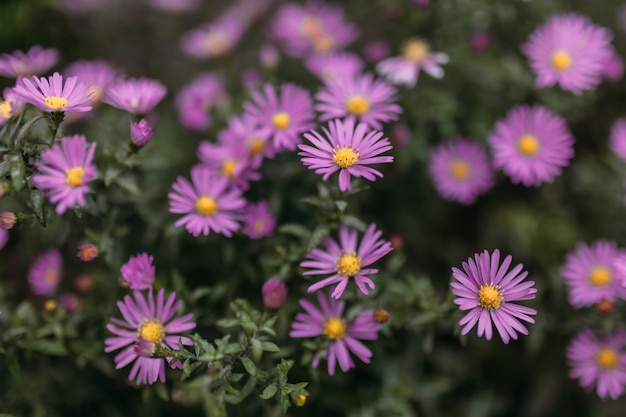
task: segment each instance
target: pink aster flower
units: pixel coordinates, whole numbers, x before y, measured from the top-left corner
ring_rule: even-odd
[[[244,108],[248,117],[255,123],[261,126],[260,132],[262,136],[271,136],[274,148],[278,151],[286,149],[293,150],[300,141],[299,135],[313,127],[312,120],[314,116],[312,100],[307,90],[292,83],[285,83],[281,86],[279,95],[270,84],[264,85],[263,92],[259,91],[252,92],[253,103],[244,103]]]
[[[533,281],[524,281],[529,272],[522,271],[523,265],[519,264],[509,271],[512,259],[510,255],[506,257],[500,266],[500,252],[496,249],[491,256],[486,249],[482,254],[476,254],[474,258],[462,263],[463,271],[453,266],[452,271],[454,277],[458,282],[451,282],[452,291],[457,297],[454,301],[462,311],[470,310],[459,322],[459,326],[464,326],[460,334],[465,335],[478,323],[478,336],[491,340],[492,336],[492,323],[496,328],[502,340],[507,345],[511,339],[517,339],[519,333],[527,335],[528,331],[521,321],[534,323],[534,319],[530,315],[536,315],[536,310],[513,303],[519,301],[534,299],[536,292]]]
[[[131,78],[127,80],[121,80],[111,84],[108,88],[104,97],[103,101],[118,109],[123,110],[135,115],[145,115],[154,109],[164,97],[167,93],[167,89],[160,81],[146,78]]]
[[[197,155],[202,165],[207,167],[216,172],[218,175],[226,177],[231,185],[244,191],[248,189],[250,181],[258,181],[261,177],[258,171],[261,162],[261,158],[254,158],[250,157],[249,150],[238,143],[234,142],[224,142],[216,144],[204,141],[199,144]]]
[[[30,267],[28,275],[28,279],[32,292],[39,295],[50,295],[54,293],[60,283],[63,265],[61,255],[58,250],[53,248],[46,251],[37,258]]]
[[[577,244],[576,250],[567,255],[564,263],[559,272],[564,278],[567,285],[570,304],[576,308],[591,306],[603,300],[614,302],[618,298],[626,299],[626,288],[621,285],[621,281],[616,276],[615,263],[619,257],[626,256],[626,251],[618,248],[615,242],[601,240],[593,243],[590,247],[582,243]]]
[[[90,190],[89,183],[96,175],[96,169],[93,164],[93,160],[96,144],[92,143],[88,148],[86,138],[81,134],[62,138],[60,143],[45,151],[41,155],[41,161],[35,164],[40,172],[33,175],[33,182],[39,188],[46,191],[50,201],[55,204],[57,214],[62,214],[69,208],[76,206],[84,207],[86,205],[85,196]]]
[[[229,117],[226,128],[217,133],[218,142],[232,146],[242,147],[247,150],[249,157],[254,160],[253,165],[257,166],[261,165],[263,157],[269,158],[273,158],[276,152],[271,142],[271,132],[267,129],[262,128],[255,119],[246,114],[239,116],[233,116]]]
[[[626,161],[626,118],[618,118],[613,124],[611,128],[610,137],[610,147],[613,152],[618,156]]]
[[[269,208],[267,201],[263,200],[256,203],[249,203],[246,207],[243,219],[244,224],[242,232],[253,239],[259,239],[264,237],[271,236],[276,225],[276,221]]]
[[[137,341],[141,338],[156,344],[161,344],[168,349],[177,350],[180,342],[184,345],[193,345],[192,341],[187,337],[176,335],[179,333],[188,331],[196,327],[196,323],[190,322],[193,314],[188,314],[177,318],[171,319],[182,303],[176,300],[176,294],[172,292],[166,300],[162,288],[158,293],[155,301],[151,288],[146,298],[138,291],[134,291],[132,296],[126,295],[123,300],[116,303],[124,319],[111,318],[111,322],[106,327],[114,336],[105,339],[105,352],[110,352],[124,348],[114,359],[117,370],[133,362],[129,376],[129,380],[135,380],[137,384],[152,384],[158,380],[165,383],[165,370],[166,358],[148,358],[140,356],[136,353],[134,347]],[[172,364],[172,368],[183,368],[179,361]]]
[[[90,262],[94,260],[98,255],[98,247],[91,243],[86,243],[78,246],[77,256],[81,261],[86,262]]]
[[[54,48],[46,48],[36,45],[29,49],[26,53],[16,50],[9,54],[5,53],[0,56],[0,76],[8,78],[18,78],[39,75],[46,73],[59,61],[59,51]]]
[[[278,278],[274,277],[269,279],[263,284],[262,291],[263,302],[265,307],[272,309],[277,309],[281,307],[284,303],[286,298],[287,292],[287,287],[284,281]]]
[[[6,88],[3,92],[3,98],[4,99],[0,98],[0,126],[7,122],[10,118],[20,113],[24,106],[24,101],[15,93],[13,88]]]
[[[16,215],[12,212],[0,212],[0,229],[7,230],[9,230],[13,228],[17,221],[18,220]]]
[[[75,76],[81,82],[88,86],[90,91],[94,96],[90,104],[95,105],[101,101],[108,86],[118,79],[121,75],[119,71],[106,61],[94,60],[96,61],[77,61],[71,64],[64,72],[64,76]]]
[[[151,139],[153,135],[153,130],[152,128],[145,119],[142,119],[138,122],[130,121],[130,137],[131,141],[135,146],[140,147],[145,146]]]
[[[221,107],[228,103],[229,98],[223,87],[224,83],[221,77],[210,73],[205,73],[195,78],[179,92],[176,98],[176,105],[178,112],[180,122],[186,128],[193,131],[203,132],[211,126],[212,122],[211,111],[215,108]]]
[[[76,77],[69,77],[64,81],[62,76],[57,71],[51,77],[45,78],[46,77],[38,78],[33,76],[31,79],[27,78],[20,79],[14,89],[15,93],[24,101],[32,104],[44,112],[86,112],[92,109],[88,104],[94,97],[93,93],[89,92],[89,87],[85,84],[78,81]]]
[[[383,133],[369,128],[365,123],[361,123],[355,127],[353,120],[349,120],[344,123],[340,119],[329,122],[329,130],[322,128],[324,136],[315,131],[303,135],[313,146],[303,144],[299,146],[301,159],[303,164],[323,176],[324,182],[335,172],[339,171],[339,188],[341,192],[351,190],[351,177],[362,177],[370,181],[375,181],[377,177],[383,177],[382,173],[367,165],[393,162],[393,156],[379,156],[392,148],[387,138],[382,138]]]
[[[7,230],[0,228],[0,250],[4,248],[9,239],[9,234],[8,230]]]
[[[363,311],[349,324],[343,316],[345,303],[331,298],[330,299],[320,292],[318,298],[319,308],[303,298],[299,303],[306,313],[298,313],[291,327],[290,337],[298,338],[324,336],[327,346],[324,350],[315,356],[312,365],[315,369],[319,364],[321,357],[328,360],[328,373],[333,376],[337,363],[344,373],[356,366],[350,354],[351,353],[365,363],[370,363],[372,352],[359,340],[376,340],[381,326],[375,322],[373,316],[373,311],[369,310]]]
[[[364,65],[360,58],[356,55],[348,52],[339,52],[330,54],[311,54],[304,62],[306,68],[314,75],[323,81],[327,81],[347,77],[353,77],[361,73]]]
[[[517,106],[510,111],[505,118],[498,121],[489,137],[489,141],[494,153],[493,159],[495,168],[500,169],[515,183],[522,183],[527,186],[538,186],[543,182],[553,182],[555,177],[561,174],[563,168],[569,164],[569,160],[574,156],[574,138],[568,128],[564,119],[541,106],[530,107],[524,106]]]
[[[155,268],[153,265],[153,257],[145,253],[141,253],[130,257],[127,263],[123,264],[120,269],[121,274],[120,281],[121,284],[128,287],[133,290],[142,290],[151,288],[152,284],[155,279]]]
[[[339,243],[329,237],[323,240],[327,250],[314,249],[305,257],[308,258],[299,265],[304,268],[311,268],[303,275],[321,275],[332,274],[332,275],[310,286],[307,291],[313,292],[330,285],[337,284],[332,292],[331,297],[337,299],[341,297],[349,281],[353,278],[360,291],[367,295],[370,289],[375,289],[375,284],[367,275],[378,273],[378,269],[364,268],[374,263],[392,250],[390,242],[380,239],[383,231],[378,231],[375,224],[371,224],[366,231],[359,245],[358,242],[358,231],[342,225],[339,230]]]
[[[585,328],[574,337],[567,349],[567,357],[570,368],[569,376],[573,379],[578,379],[581,386],[588,390],[595,389],[599,397],[603,399],[616,399],[624,393],[626,382],[626,332],[619,330],[615,333],[598,339],[589,328]]]
[[[431,154],[429,169],[431,178],[436,189],[443,198],[468,205],[474,203],[477,197],[485,193],[492,187],[494,182],[493,173],[488,155],[484,148],[479,144],[470,140],[458,139],[435,147]]]
[[[611,52],[611,43],[612,36],[609,30],[603,27],[593,24],[588,17],[571,13],[554,16],[533,32],[526,43],[522,46],[522,50],[527,57],[536,77],[535,85],[541,88],[558,84],[562,89],[571,91],[576,94],[580,94],[584,90],[592,89],[602,81],[603,66]]]
[[[340,118],[346,118],[363,122],[376,129],[382,130],[382,124],[391,120],[397,120],[398,116],[402,112],[402,108],[395,103],[397,99],[395,89],[382,80],[376,80],[370,73],[347,78],[341,78],[329,81],[316,95],[316,99],[320,102],[314,108],[321,113],[320,120],[325,121]]]
[[[242,209],[246,206],[246,202],[241,195],[241,190],[229,186],[228,177],[218,175],[209,168],[201,166],[192,167],[191,173],[192,183],[182,177],[178,177],[173,186],[174,192],[167,194],[170,201],[169,213],[184,214],[182,218],[176,221],[175,226],[185,226],[188,232],[195,236],[202,234],[207,236],[211,230],[229,237],[239,229]]]
[[[429,45],[422,40],[416,39],[411,39],[406,42],[403,47],[401,52],[401,56],[388,58],[378,63],[376,67],[378,73],[385,77],[393,84],[400,85],[414,86],[417,81],[420,71],[424,71],[431,76],[438,79],[443,77],[444,72],[440,65],[448,63],[449,59],[448,54],[437,52],[432,52]]]
[[[195,29],[184,34],[181,39],[180,44],[183,51],[186,55],[196,59],[208,59],[218,57],[229,52],[234,48],[241,38],[246,28],[245,22],[235,15],[227,13],[213,22],[202,25]]]

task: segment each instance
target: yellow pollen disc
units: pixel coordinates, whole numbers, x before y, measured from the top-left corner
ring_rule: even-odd
[[[479,302],[480,307],[491,310],[494,309],[498,309],[502,306],[503,302],[503,295],[498,285],[488,284],[481,286],[479,290],[478,296]]]
[[[589,274],[589,280],[594,286],[599,287],[603,287],[610,284],[612,281],[612,275],[611,271],[607,268],[603,266],[597,266],[592,268]]]
[[[355,152],[352,148],[339,148],[334,150],[333,151],[333,160],[339,167],[343,168],[347,168],[352,166],[358,161],[359,157],[358,151]]]
[[[6,100],[1,102],[0,103],[0,117],[5,118],[9,118],[12,116],[10,103]]]
[[[253,227],[256,232],[261,232],[264,230],[265,226],[265,222],[262,220],[258,220],[254,222],[254,226]]]
[[[333,38],[329,35],[322,33],[315,35],[312,39],[314,49],[318,52],[322,52],[324,53],[333,51],[335,48],[335,42]]]
[[[62,111],[67,105],[67,101],[65,98],[53,96],[54,97],[46,97],[45,99],[45,103],[51,111]]]
[[[469,164],[463,160],[458,159],[453,161],[450,165],[450,172],[454,179],[461,180],[465,180],[469,178],[471,173],[471,169]]]
[[[617,367],[619,362],[619,358],[615,350],[609,347],[603,347],[597,352],[596,357],[596,362],[603,368],[608,370]]]
[[[83,184],[83,179],[84,171],[82,167],[75,167],[66,171],[66,183],[73,187],[77,187]]]
[[[49,300],[45,301],[43,306],[46,311],[51,312],[52,312],[56,310],[58,305],[56,301],[54,300]]]
[[[361,261],[355,254],[345,254],[337,261],[336,268],[338,274],[344,276],[348,277],[352,277],[356,275],[360,271]]]
[[[551,64],[554,69],[564,72],[568,70],[571,66],[572,62],[572,58],[569,52],[562,50],[557,50],[552,53],[550,60]]]
[[[286,129],[289,126],[290,122],[290,117],[288,113],[283,111],[274,114],[271,120],[272,125],[277,129],[282,130]]]
[[[518,139],[517,146],[518,149],[523,155],[531,157],[536,155],[540,148],[540,143],[539,139],[535,136],[528,133],[523,135]]]
[[[138,99],[136,98],[134,98],[130,100],[130,104],[132,108],[136,109],[139,105],[140,104]]]
[[[60,278],[58,270],[54,268],[49,268],[45,270],[44,275],[44,279],[47,283],[51,285],[55,285],[59,283]]]
[[[330,339],[334,340],[342,338],[345,333],[346,329],[345,323],[342,319],[338,318],[330,318],[324,323],[323,330],[323,334]]]
[[[98,86],[95,85],[88,88],[87,95],[92,95],[93,97],[90,102],[92,104],[100,102],[103,96],[103,89]]]
[[[218,208],[216,200],[210,197],[202,196],[197,199],[196,204],[196,209],[198,213],[206,216],[210,216],[216,213]]]
[[[346,110],[351,114],[355,116],[360,116],[368,112],[370,108],[370,104],[368,100],[361,96],[355,96],[351,98],[346,102]]]
[[[160,343],[165,335],[165,329],[159,320],[155,319],[150,319],[152,320],[147,320],[142,323],[140,329],[139,327],[138,335],[143,338],[154,343]]]
[[[430,54],[430,50],[429,45],[425,42],[417,39],[413,39],[406,42],[403,47],[401,52],[403,57],[408,60],[412,62],[419,63],[423,62]]]
[[[214,35],[207,38],[206,45],[206,50],[210,56],[217,56],[222,55],[230,50],[231,46],[230,40],[221,33],[219,33]]]
[[[313,16],[308,16],[302,20],[300,27],[302,34],[308,37],[312,38],[318,35],[322,32],[322,27],[321,23],[319,19]]]
[[[234,159],[227,159],[222,165],[221,169],[222,173],[226,175],[231,179],[234,177],[235,170],[237,166],[237,161]]]
[[[265,143],[259,138],[257,137],[253,137],[249,139],[249,154],[252,156],[256,155],[262,152],[265,146]]]

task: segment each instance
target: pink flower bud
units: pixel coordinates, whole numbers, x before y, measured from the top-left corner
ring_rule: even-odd
[[[130,128],[131,136],[131,140],[133,144],[140,147],[145,145],[149,142],[153,135],[153,131],[152,128],[145,119],[141,119],[140,122],[136,123],[131,121]]]
[[[280,308],[283,304],[285,300],[287,293],[287,288],[285,282],[277,278],[271,278],[265,282],[262,288],[263,300],[264,304],[267,308],[276,309]]]
[[[477,53],[484,53],[490,48],[492,39],[490,34],[486,31],[482,30],[478,30],[472,33],[470,41],[470,45],[473,51]]]
[[[95,245],[90,243],[86,243],[78,246],[78,251],[77,255],[80,260],[84,262],[90,262],[94,260],[98,255],[98,250]]]
[[[4,229],[7,230],[12,229],[15,224],[16,220],[16,217],[14,213],[10,212],[0,212],[0,229]]]
[[[82,304],[81,300],[79,296],[73,293],[65,293],[60,296],[59,301],[60,306],[65,310],[70,313],[75,312],[80,309]]]

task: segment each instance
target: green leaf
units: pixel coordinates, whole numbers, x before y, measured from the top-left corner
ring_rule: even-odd
[[[278,228],[278,232],[284,234],[290,234],[294,236],[299,237],[303,239],[307,239],[310,235],[310,231],[305,227],[299,224],[293,223],[288,223],[283,225]]]
[[[5,160],[1,161],[0,162],[0,177],[2,177],[9,173],[10,168],[9,161]]]
[[[60,340],[51,340],[43,339],[37,341],[31,346],[32,350],[48,355],[63,356],[67,355],[68,353],[67,349],[65,348]]]
[[[25,184],[25,170],[24,161],[21,154],[14,154],[9,157],[10,172],[12,184],[14,189],[18,191],[22,190]]]
[[[324,225],[319,225],[313,232],[307,246],[307,252],[309,252],[320,244],[330,233],[330,228]]]
[[[276,383],[271,383],[273,384],[268,385],[260,395],[260,398],[265,399],[269,399],[275,396],[276,393],[278,389],[278,387]]]
[[[273,352],[278,352],[281,350],[280,349],[277,345],[273,343],[268,341],[265,341],[261,343],[262,348],[264,351]]]
[[[120,169],[116,168],[107,168],[104,174],[104,183],[107,187],[111,185],[114,180],[120,175],[121,171]]]
[[[115,181],[119,186],[133,195],[137,195],[141,193],[138,185],[137,180],[134,176],[127,175],[123,176],[117,177]]]
[[[45,195],[43,191],[39,190],[32,190],[30,194],[31,206],[36,219],[37,219],[42,226],[46,227],[45,208]]]
[[[241,361],[245,369],[251,376],[255,376],[257,372],[257,370],[256,366],[252,360],[249,358],[245,357],[241,359]]]

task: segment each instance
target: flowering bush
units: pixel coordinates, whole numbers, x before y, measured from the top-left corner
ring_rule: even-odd
[[[558,1],[420,0],[235,0],[54,0],[38,2],[11,0],[0,6],[6,37],[0,39],[0,398],[0,414],[12,416],[121,415],[264,416],[622,416],[626,399],[626,238],[626,119],[623,53],[626,30],[626,4],[616,0],[594,3]]]

